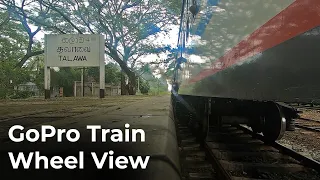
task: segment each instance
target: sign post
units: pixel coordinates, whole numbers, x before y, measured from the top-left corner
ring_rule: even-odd
[[[60,87],[59,90],[59,96],[62,97],[63,97],[63,87]]]
[[[45,99],[50,99],[50,67],[96,67],[100,66],[100,98],[105,98],[105,60],[104,56],[105,50],[105,39],[103,35],[91,35],[73,34],[53,35],[49,35],[45,34],[45,63],[44,76]]]
[[[81,95],[83,98],[85,93],[84,90],[84,68],[82,68],[81,71]]]
[[[100,56],[100,98],[104,98],[105,96],[105,54],[104,56],[105,48],[105,41],[103,36],[100,36],[100,53],[101,51]]]
[[[45,92],[45,99],[49,99],[51,94],[50,89],[50,67],[46,66],[44,68],[44,77],[45,75],[44,80],[45,81],[44,84],[45,88],[44,86]]]

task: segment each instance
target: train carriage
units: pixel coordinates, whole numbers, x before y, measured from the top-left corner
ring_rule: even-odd
[[[202,106],[196,105],[195,109],[206,109],[210,100],[210,112],[200,112],[217,116],[228,122],[240,122],[248,124],[257,132],[261,132],[271,140],[276,140],[281,138],[286,130],[291,130],[294,118],[298,116],[296,110],[283,102],[320,103],[320,85],[317,80],[320,76],[320,0],[257,0],[253,1],[241,0],[183,0],[180,31],[178,44],[180,53],[177,59],[174,79],[174,83],[180,87],[176,89],[180,97],[177,104],[190,104],[200,98],[205,100]],[[230,120],[232,116],[244,117],[248,120]]]

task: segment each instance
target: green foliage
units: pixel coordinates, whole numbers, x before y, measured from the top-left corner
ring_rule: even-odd
[[[166,94],[168,91],[167,87],[166,89],[165,86],[161,85],[160,84],[158,88],[158,86],[152,86],[150,89],[149,94],[152,95],[157,95]]]
[[[0,99],[6,98],[10,98],[27,97],[28,93],[25,92],[19,95],[20,92],[15,92],[13,87],[18,85],[30,81],[32,70],[26,67],[18,68],[15,67],[19,60],[24,54],[24,52],[28,46],[28,35],[24,30],[21,24],[11,20],[8,13],[0,9]]]
[[[121,80],[121,71],[119,67],[120,66],[116,66],[118,65],[112,63],[108,63],[105,67],[105,73],[106,71],[105,78],[105,82],[108,84],[119,85]]]
[[[8,94],[8,89],[3,87],[0,87],[0,99],[4,99],[7,98]]]
[[[120,67],[116,64],[112,63],[109,63],[105,65],[105,83],[115,85],[119,85],[121,80],[121,71]],[[92,68],[88,68],[88,76],[93,78],[96,82],[99,82],[99,77],[100,73],[99,67],[90,67]]]
[[[13,95],[10,96],[10,99],[25,99],[30,97],[35,96],[35,93],[30,91],[19,91],[15,90],[13,94]]]
[[[27,62],[26,67],[26,68],[30,69],[30,74],[31,78],[30,81],[36,84],[39,90],[42,92],[44,91],[44,55],[39,55],[41,56],[33,57]]]
[[[8,19],[9,17],[8,13],[4,11],[0,11],[0,25],[1,23],[0,32],[0,61],[14,61],[17,63],[20,57],[21,58],[24,54],[24,50],[27,48],[28,44],[28,36],[26,32],[24,30],[21,24]]]
[[[148,94],[149,90],[150,90],[150,86],[148,82],[148,81],[145,80],[141,78],[140,79],[139,89],[142,94]]]
[[[93,78],[94,81],[99,82],[99,77],[100,71],[99,67],[90,67],[87,69],[87,73],[89,77]]]
[[[152,71],[149,64],[145,64],[141,69],[140,71],[142,71],[142,73],[147,73],[148,74],[152,73]]]
[[[74,86],[74,81],[79,81],[81,78],[81,71],[78,70],[73,68],[67,67],[63,67],[65,68],[59,68],[61,69],[57,72],[53,70],[51,70],[51,86],[54,87],[63,87],[64,95],[68,97],[73,96]]]
[[[140,90],[142,94],[141,87],[141,81],[142,83],[146,82],[148,85],[148,94],[155,95],[162,94],[160,93],[167,92],[168,90],[168,86],[165,78],[163,77],[165,76],[161,76],[159,79],[155,77],[150,69],[149,64],[146,69],[144,66],[142,69],[140,69],[141,78],[140,76]]]
[[[175,14],[179,14],[181,13],[182,1],[183,0],[168,0],[170,1],[165,1],[164,4],[168,9],[170,11],[174,13]]]
[[[30,71],[26,68],[13,68],[15,67],[15,63],[14,62],[6,61],[0,61],[0,98],[6,98],[10,95],[13,94],[14,86],[16,86],[22,83],[23,83],[27,82],[30,78]]]

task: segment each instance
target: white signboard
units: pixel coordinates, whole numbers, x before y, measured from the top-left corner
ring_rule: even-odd
[[[77,35],[67,34],[65,35],[45,35],[45,52],[46,66],[51,67],[85,67],[100,66],[101,57],[101,53],[104,54],[104,37],[101,35]]]

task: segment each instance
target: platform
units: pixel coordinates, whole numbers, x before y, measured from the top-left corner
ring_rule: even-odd
[[[1,171],[7,173],[11,179],[26,178],[33,178],[54,179],[72,177],[72,179],[90,179],[97,178],[128,179],[153,180],[162,179],[173,180],[180,179],[180,173],[179,152],[177,142],[174,122],[169,115],[170,99],[169,95],[168,96],[152,97],[139,102],[133,103],[128,106],[107,111],[99,111],[99,113],[91,113],[58,121],[54,121],[49,124],[56,128],[71,129],[76,129],[80,131],[81,136],[78,142],[73,143],[67,142],[64,137],[64,142],[58,143],[54,139],[46,143],[29,143],[31,142],[15,143],[9,142],[1,143]],[[79,151],[84,151],[84,169],[66,170],[34,170],[35,165],[31,166],[30,170],[13,170],[9,159],[8,152],[14,152],[16,158],[18,152],[33,152],[40,151],[40,154],[49,157],[57,155],[63,157],[72,156],[79,157]],[[99,125],[104,129],[113,129],[118,128],[123,130],[126,123],[130,124],[130,129],[144,129],[146,137],[146,142],[126,143],[127,142],[118,143],[114,143],[107,139],[108,142],[103,142],[98,138],[96,143],[91,143],[91,131],[85,128],[88,125]],[[146,169],[133,170],[129,168],[125,170],[110,170],[107,161],[103,169],[97,170],[92,157],[91,152],[97,153],[100,161],[103,152],[109,152],[110,150],[114,151],[114,158],[120,155],[125,156],[150,156],[150,160]],[[40,131],[39,126],[35,127]],[[139,141],[141,136],[137,136]]]

